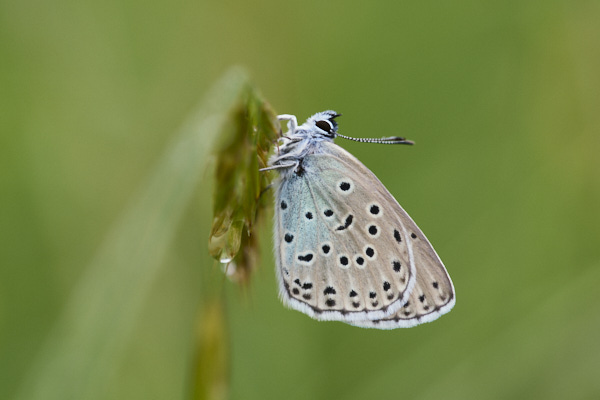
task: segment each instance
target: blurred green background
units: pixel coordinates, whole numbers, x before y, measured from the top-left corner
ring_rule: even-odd
[[[433,323],[406,330],[382,331],[360,329],[339,323],[318,322],[282,306],[277,297],[269,220],[262,230],[262,260],[247,290],[222,278],[206,250],[211,218],[212,169],[207,168],[167,249],[142,293],[130,295],[139,302],[119,335],[128,339],[113,349],[111,360],[86,376],[93,395],[73,398],[176,399],[191,397],[206,290],[222,294],[229,381],[224,389],[234,399],[478,398],[598,398],[600,394],[600,295],[600,111],[600,2],[593,0],[407,2],[227,1],[5,1],[0,1],[0,264],[0,399],[47,388],[41,378],[53,333],[71,329],[60,322],[76,291],[87,292],[79,286],[98,252],[192,110],[231,65],[241,65],[277,112],[297,114],[299,121],[324,108],[341,112],[340,132],[356,137],[404,135],[418,144],[410,149],[339,142],[375,172],[432,241],[454,280],[458,301],[452,312]],[[90,332],[85,338],[110,341],[112,332]],[[111,313],[86,314],[92,327]],[[144,279],[143,270],[124,278],[132,282]],[[62,385],[74,384],[66,373]],[[96,364],[95,356],[82,362]]]

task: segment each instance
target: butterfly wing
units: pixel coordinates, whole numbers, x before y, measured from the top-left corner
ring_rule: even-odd
[[[388,202],[384,205],[393,210],[394,215],[388,222],[392,224],[401,225],[409,234],[402,237],[412,250],[416,279],[407,301],[393,314],[381,319],[368,318],[360,321],[354,321],[350,324],[360,327],[386,329],[405,328],[432,321],[449,312],[455,304],[455,294],[452,281],[444,265],[425,235],[387,190],[384,188]],[[371,175],[370,179],[375,180],[382,185],[373,174],[360,164]],[[361,163],[355,158],[351,163]]]
[[[320,320],[341,320],[357,326],[387,329],[412,326],[438,318],[453,307],[455,299],[452,283],[436,252],[421,231],[371,171],[350,154],[335,144],[323,142],[320,151],[303,159],[302,173],[284,175],[277,192],[275,235],[277,268],[280,285],[280,295],[285,304]]]
[[[455,295],[452,282],[441,261],[428,241],[417,226],[411,221],[405,223],[415,235],[410,237],[412,244],[415,262],[416,276],[416,282],[407,302],[397,311],[392,315],[382,319],[368,319],[352,322],[353,325],[361,327],[384,329],[406,328],[435,320],[452,309],[455,303]]]
[[[337,320],[359,324],[365,320],[380,320],[396,314],[407,301],[415,282],[415,252],[410,235],[416,233],[424,236],[375,175],[349,153],[333,143],[323,142],[320,151],[302,159],[302,174],[284,174],[278,188],[275,218],[275,248],[280,286],[280,295],[285,304],[320,320]],[[428,242],[424,239],[425,246],[416,250],[431,253],[434,259],[439,260]]]
[[[452,281],[444,265],[431,244],[421,230],[412,219],[402,208],[395,199],[372,172],[353,156],[334,144],[329,145],[333,147],[328,152],[347,165],[343,169],[351,168],[362,172],[365,176],[365,180],[373,183],[373,187],[382,192],[384,207],[392,210],[391,218],[385,220],[393,226],[385,228],[388,232],[396,226],[401,226],[405,233],[402,237],[408,247],[412,262],[411,269],[415,275],[415,283],[409,287],[409,299],[393,314],[381,319],[368,318],[364,320],[351,322],[357,326],[384,329],[390,329],[410,327],[423,323],[430,322],[449,312],[454,306],[456,299]],[[394,231],[395,240],[397,239],[395,229]]]

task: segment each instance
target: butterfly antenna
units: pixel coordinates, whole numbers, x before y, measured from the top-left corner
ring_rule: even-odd
[[[336,133],[336,135],[345,139],[364,143],[368,143],[391,144],[404,144],[413,145],[414,142],[401,137],[393,136],[395,137],[373,138],[357,138],[351,137]]]

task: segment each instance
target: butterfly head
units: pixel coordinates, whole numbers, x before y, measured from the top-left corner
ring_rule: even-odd
[[[332,139],[337,135],[338,124],[334,119],[342,115],[332,110],[328,110],[317,113],[312,116],[299,128],[307,131],[316,137]]]

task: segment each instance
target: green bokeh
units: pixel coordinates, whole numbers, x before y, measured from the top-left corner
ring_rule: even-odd
[[[216,275],[207,248],[211,219],[211,180],[203,180],[137,316],[130,339],[111,371],[106,397],[117,399],[177,399],[190,397],[195,348],[194,333],[204,292],[217,286],[225,295],[231,373],[229,390],[233,399],[378,398],[597,398],[600,394],[600,312],[600,211],[600,2],[586,1],[323,2],[309,1],[269,2],[1,1],[0,9],[0,398],[11,398],[21,391],[68,300],[113,227],[195,105],[231,65],[243,65],[276,112],[297,114],[299,121],[324,108],[341,112],[340,132],[353,136],[407,136],[417,145],[403,148],[340,142],[377,174],[432,241],[454,280],[457,296],[455,310],[433,323],[411,329],[385,332],[360,329],[338,323],[320,323],[280,305],[274,277],[270,226],[262,231],[263,255],[261,266],[246,291]]]

